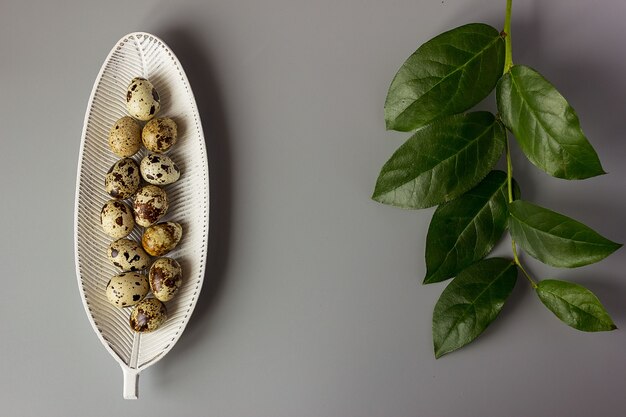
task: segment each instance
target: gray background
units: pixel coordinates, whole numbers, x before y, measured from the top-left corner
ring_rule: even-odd
[[[625,416],[626,331],[589,335],[569,329],[544,309],[522,277],[498,320],[474,344],[437,361],[433,357],[430,330],[432,309],[445,284],[422,286],[424,242],[432,210],[402,211],[369,200],[380,167],[408,135],[385,132],[382,109],[388,85],[405,58],[427,39],[457,25],[478,20],[502,27],[505,0],[442,0],[102,1],[43,1],[1,0],[0,5],[0,135],[2,191],[0,225],[0,402],[4,416],[132,415],[153,416],[555,416]],[[73,230],[74,189],[81,129],[88,97],[101,64],[114,43],[126,33],[138,30],[153,32],[169,43],[186,69],[200,109],[210,157],[211,187],[211,232],[208,268],[202,295],[187,330],[167,357],[141,375],[139,401],[122,400],[122,372],[96,339],[81,305],[74,269]],[[547,177],[514,152],[516,176],[527,199],[577,218],[614,240],[626,242],[624,213],[626,66],[624,52],[626,3],[622,1],[515,1],[513,31],[514,61],[535,67],[556,84],[575,108],[609,175],[572,183]],[[535,276],[567,279],[586,285],[599,295],[619,327],[626,328],[626,283],[622,273],[626,253],[623,249],[603,262],[575,270],[554,270],[526,260]],[[509,257],[507,240],[495,252]],[[481,106],[494,108],[492,97]]]

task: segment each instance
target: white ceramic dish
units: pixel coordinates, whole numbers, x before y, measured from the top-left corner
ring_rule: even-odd
[[[106,59],[95,82],[89,101],[84,122],[78,166],[75,208],[75,258],[79,290],[88,318],[100,341],[122,368],[124,376],[124,398],[137,398],[137,385],[139,373],[165,356],[178,340],[186,326],[197,301],[204,277],[207,251],[209,220],[209,180],[206,147],[198,111],[190,85],[179,61],[163,41],[148,33],[131,33],[121,39],[113,48]],[[107,138],[109,130],[116,120],[127,115],[125,105],[126,89],[132,78],[139,76],[148,78],[159,92],[161,99],[161,110],[158,116],[172,117],[178,124],[179,139],[168,154],[180,167],[182,174],[179,181],[165,187],[170,203],[169,211],[161,221],[174,220],[183,226],[183,238],[175,250],[166,255],[177,259],[183,268],[184,280],[182,288],[174,299],[166,303],[169,319],[154,333],[139,334],[132,332],[129,326],[130,309],[119,309],[108,303],[105,294],[105,289],[110,277],[120,272],[107,260],[106,249],[112,239],[103,232],[99,222],[99,214],[103,205],[109,198],[104,189],[104,176],[111,165],[119,158],[110,151]],[[142,229],[137,225],[129,237],[141,241]],[[144,148],[133,158],[139,161],[145,154]]]

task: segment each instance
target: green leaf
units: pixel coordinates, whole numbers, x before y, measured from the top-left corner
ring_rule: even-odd
[[[590,264],[602,260],[622,246],[603,237],[585,225],[566,216],[518,199],[509,205],[509,229],[513,238],[528,254],[544,263],[552,266],[572,268]]]
[[[372,198],[379,202],[405,208],[421,208],[430,207],[454,199],[470,189],[483,179],[499,159],[504,149],[505,135],[503,126],[495,118],[493,114],[486,112],[476,112],[442,118],[416,131],[393,155],[384,165],[378,178]]]
[[[494,88],[503,71],[504,59],[504,40],[496,29],[484,24],[468,24],[443,33],[427,42],[408,58],[399,70],[392,82],[385,103],[385,117],[387,130],[409,131],[425,125],[441,116],[456,114],[468,110],[488,95]]]
[[[517,277],[517,269],[512,261],[500,258],[490,258],[475,263],[461,272],[444,290],[434,309],[433,318],[433,333],[434,349],[436,358],[460,348],[469,343],[479,336],[498,315],[515,285]]]
[[[543,304],[557,316],[562,321],[568,325],[578,330],[590,332],[607,331],[613,330],[617,328],[608,314],[598,299],[591,291],[577,284],[563,281],[553,280],[543,280],[538,283],[536,290],[539,297]]]
[[[475,187],[457,199],[440,205],[434,213],[429,228],[426,243],[426,259],[427,273],[424,279],[425,284],[443,281],[454,276],[463,269],[486,256],[500,239],[507,225],[508,213],[508,199],[507,174],[501,171],[491,171],[485,179]]]
[[[582,179],[604,174],[600,161],[595,151],[581,130],[578,117],[573,109],[555,87],[536,71],[528,67],[516,65],[499,80],[497,87],[497,100],[499,113],[505,126],[513,132],[522,150],[532,163],[552,176],[567,179]]]

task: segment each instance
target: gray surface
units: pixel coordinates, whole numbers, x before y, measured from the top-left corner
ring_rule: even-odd
[[[406,135],[385,132],[382,110],[387,87],[400,64],[422,42],[444,30],[466,22],[484,21],[501,28],[505,0],[292,1],[33,1],[4,0],[0,2],[0,126],[2,195],[0,205],[2,303],[0,307],[0,400],[3,416],[69,415],[216,416],[621,416],[625,415],[626,333],[581,334],[561,324],[544,309],[521,278],[499,320],[474,344],[436,362],[431,352],[430,314],[443,285],[422,286],[424,241],[431,211],[400,211],[369,200],[379,168]],[[207,276],[199,304],[185,333],[167,357],[141,375],[139,401],[122,401],[122,373],[92,332],[81,305],[74,270],[72,225],[76,166],[84,112],[93,82],[108,51],[123,34],[138,30],[153,32],[171,45],[187,70],[203,119],[210,154],[212,194],[211,244]],[[547,177],[515,154],[516,175],[527,198],[580,219],[614,240],[625,242],[624,199],[626,68],[624,53],[626,2],[620,1],[553,0],[516,2],[514,6],[514,61],[534,66],[552,80],[574,105],[609,175],[573,184]],[[550,269],[529,261],[536,276],[570,279],[588,286],[598,294],[620,327],[626,328],[626,286],[623,273],[624,249],[601,263],[572,271]],[[508,243],[496,252],[509,254]]]

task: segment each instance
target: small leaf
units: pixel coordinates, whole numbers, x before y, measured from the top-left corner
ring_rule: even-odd
[[[387,130],[409,131],[425,125],[439,117],[458,113],[468,110],[488,95],[494,88],[503,71],[505,42],[496,29],[484,24],[468,24],[443,33],[427,42],[408,58],[399,70],[390,86],[385,105],[385,117]]]
[[[493,114],[486,112],[475,112],[442,118],[420,129],[400,147],[384,165],[378,178],[372,198],[379,202],[404,208],[427,208],[454,199],[470,189],[483,179],[499,159],[504,149],[505,134],[503,126],[495,118]]]
[[[471,342],[482,333],[497,316],[514,287],[517,277],[517,269],[512,261],[500,258],[490,258],[475,263],[461,272],[444,290],[434,309],[433,318],[433,333],[434,349],[436,358],[460,348]]]
[[[570,268],[583,266],[600,261],[621,247],[622,245],[608,240],[587,226],[566,216],[518,199],[509,205],[509,229],[513,238],[528,254],[546,264],[553,266]]]
[[[539,297],[543,304],[557,316],[562,321],[568,325],[578,330],[590,332],[607,331],[613,330],[617,328],[611,318],[595,295],[587,289],[577,284],[563,281],[553,280],[543,280],[538,283],[536,290]]]
[[[555,87],[536,71],[528,67],[516,65],[499,80],[496,92],[499,113],[506,127],[513,132],[522,150],[532,163],[552,176],[567,179],[582,179],[604,174],[600,161],[595,151],[581,130],[578,117],[573,109]]]
[[[424,279],[425,284],[443,281],[454,276],[463,269],[486,256],[500,239],[506,227],[508,218],[508,201],[507,174],[501,171],[491,171],[485,179],[475,187],[457,199],[440,205],[434,213],[429,228],[426,243],[426,259],[427,273]]]

